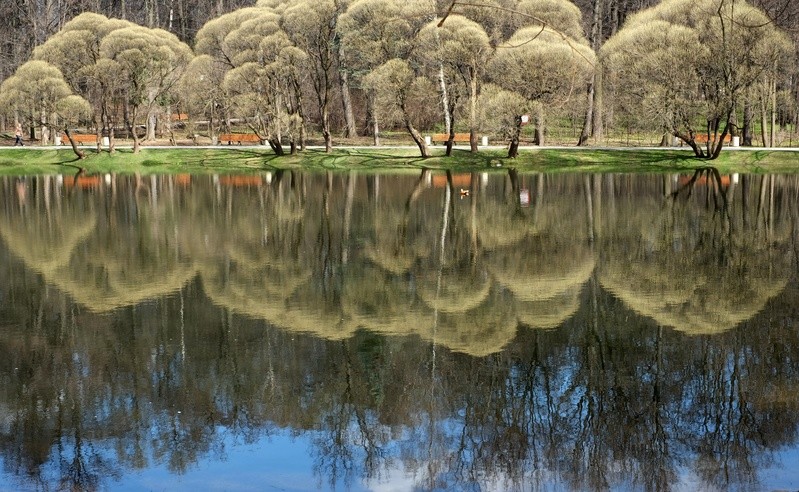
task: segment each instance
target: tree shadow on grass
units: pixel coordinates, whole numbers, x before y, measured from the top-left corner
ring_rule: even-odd
[[[241,147],[239,148],[214,149],[168,148],[173,154],[166,153],[161,159],[156,152],[141,165],[183,165],[221,172],[257,172],[296,168],[322,171],[345,170],[373,171],[429,168],[433,169],[464,170],[516,168],[523,172],[575,171],[586,172],[670,172],[695,168],[698,161],[692,154],[669,149],[657,150],[628,150],[622,151],[582,149],[567,151],[548,149],[522,151],[516,159],[507,158],[503,151],[485,150],[475,153],[467,149],[454,149],[451,157],[436,153],[427,159],[416,155],[403,155],[404,149],[387,147],[358,149],[336,148],[330,154],[321,149],[307,149],[295,155],[287,154],[279,156],[266,147]]]
[[[648,172],[655,173],[672,172],[695,168],[699,162],[704,162],[685,152],[670,150],[595,150],[588,149],[563,155],[554,152],[559,151],[543,151],[541,156],[534,158],[533,166],[540,166],[545,170],[569,170],[589,172]]]
[[[308,149],[293,156],[289,155],[279,156],[252,150],[239,149],[228,151],[234,153],[236,159],[257,160],[268,169],[276,170],[291,167],[304,167],[310,170],[346,170],[350,169],[367,170],[388,170],[433,168],[448,169],[484,167],[491,167],[503,160],[490,153],[475,153],[455,150],[452,156],[434,155],[427,158],[409,155],[399,155],[390,148],[376,148],[366,150],[336,149],[331,153],[327,153],[320,149]],[[232,159],[223,155],[211,158],[205,157],[194,161],[206,167],[214,161],[223,161],[228,169]]]

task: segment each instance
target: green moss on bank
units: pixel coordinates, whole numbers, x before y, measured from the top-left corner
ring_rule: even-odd
[[[202,149],[194,148],[173,148],[143,149],[138,155],[125,148],[113,154],[97,153],[87,149],[87,159],[78,161],[70,150],[0,149],[0,175],[69,174],[82,167],[88,173],[228,173],[264,172],[282,169],[384,171],[416,170],[424,167],[462,172],[514,167],[520,172],[678,172],[709,165],[715,166],[723,173],[799,173],[799,152],[759,150],[726,150],[717,161],[695,160],[687,150],[659,149],[601,150],[580,148],[566,149],[524,149],[516,159],[507,159],[505,149],[486,149],[474,154],[464,150],[456,150],[452,157],[444,157],[442,148],[433,148],[433,157],[420,159],[415,148],[339,148],[330,153],[314,149],[292,156],[277,157],[266,147],[244,147]]]

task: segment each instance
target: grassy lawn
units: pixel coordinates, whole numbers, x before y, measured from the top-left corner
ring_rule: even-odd
[[[267,147],[244,146],[220,149],[176,148],[143,149],[138,155],[127,149],[121,149],[114,154],[87,152],[86,160],[78,161],[70,150],[0,149],[0,175],[73,174],[82,168],[89,174],[110,172],[123,173],[251,173],[288,169],[347,171],[390,171],[417,170],[424,167],[462,172],[514,168],[523,173],[535,172],[685,172],[703,166],[715,166],[722,173],[799,173],[799,153],[763,150],[725,150],[719,159],[712,161],[694,159],[688,150],[662,149],[599,150],[587,148],[522,150],[517,159],[507,159],[505,149],[489,149],[473,154],[465,150],[456,150],[452,157],[446,158],[441,147],[433,148],[433,158],[419,159],[416,149],[387,147],[383,148],[336,149],[328,154],[320,150],[308,150],[295,156],[276,157]]]

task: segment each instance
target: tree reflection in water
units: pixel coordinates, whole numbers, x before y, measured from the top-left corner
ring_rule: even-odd
[[[628,488],[662,490],[694,476],[703,487],[753,487],[777,450],[796,447],[799,412],[799,335],[790,327],[797,316],[796,256],[797,178],[780,176],[744,176],[738,181],[691,182],[690,194],[671,176],[568,176],[504,174],[434,177],[425,170],[414,177],[284,173],[238,180],[212,177],[136,179],[113,176],[86,189],[67,189],[59,178],[1,179],[0,290],[0,438],[4,468],[25,487],[103,489],[128,472],[163,465],[179,475],[201,460],[224,456],[226,441],[255,442],[283,429],[312,440],[313,472],[324,487],[378,482],[397,469],[413,477],[418,488],[525,488],[536,484],[579,489]],[[455,183],[470,182],[468,197],[453,192]]]

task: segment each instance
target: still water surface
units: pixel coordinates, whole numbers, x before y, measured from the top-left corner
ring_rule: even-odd
[[[799,178],[791,176],[737,176],[611,175],[440,174],[423,172],[395,175],[277,173],[253,176],[108,176],[0,178],[0,490],[72,489],[81,490],[428,490],[599,490],[766,490],[799,488],[799,294],[797,282]]]

